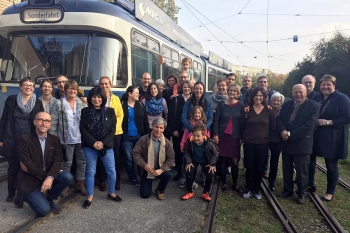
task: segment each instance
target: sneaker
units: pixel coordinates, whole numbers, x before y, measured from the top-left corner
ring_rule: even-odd
[[[297,202],[298,204],[302,204],[306,203],[308,199],[306,195],[300,195],[302,196],[298,196]]]
[[[140,186],[138,181],[136,180],[134,180],[130,182],[130,185],[135,187],[139,187]]]
[[[226,174],[227,176],[231,176],[231,167],[227,167],[226,170]]]
[[[254,197],[259,200],[262,199],[262,195],[261,195],[260,191],[258,191],[254,193]]]
[[[185,187],[186,183],[186,179],[184,178],[180,178],[179,185],[179,187],[183,187],[181,188]]]
[[[192,186],[193,190],[194,189],[198,188],[198,185],[195,181]]]
[[[57,214],[61,213],[61,211],[62,211],[60,206],[58,202],[58,200],[52,200],[52,199],[48,197],[47,199],[50,205],[50,207],[51,211]]]
[[[201,197],[202,197],[203,200],[207,201],[211,201],[211,197],[209,196],[208,191],[207,193],[203,193]]]
[[[180,198],[183,200],[187,200],[194,197],[194,192],[188,192]]]
[[[253,193],[252,192],[248,190],[247,192],[246,190],[245,194],[244,192],[242,196],[244,197],[242,198],[249,198],[253,196]]]
[[[284,190],[279,196],[281,198],[287,198],[293,196],[294,193],[292,191],[288,191]]]

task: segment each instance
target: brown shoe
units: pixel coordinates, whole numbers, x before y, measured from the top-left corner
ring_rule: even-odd
[[[115,189],[118,190],[120,190],[120,181],[117,181],[115,185]]]
[[[76,180],[75,185],[76,183],[76,191],[80,192],[82,196],[86,196],[87,194],[85,187],[84,180]]]
[[[63,199],[64,198],[68,196],[69,194],[69,187],[67,186],[62,192],[60,195]]]
[[[155,192],[158,200],[164,200],[165,198],[165,197],[164,193],[160,193],[158,189],[156,189]]]
[[[263,176],[263,178],[268,179],[269,177],[269,176],[268,172],[265,172]]]
[[[106,182],[100,182],[99,185],[99,190],[102,191],[102,192],[107,190],[107,186]]]

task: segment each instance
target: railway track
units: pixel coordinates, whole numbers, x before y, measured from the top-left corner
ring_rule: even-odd
[[[215,180],[214,185],[213,183],[211,197],[212,199],[208,206],[208,213],[205,219],[205,221],[203,229],[203,233],[213,233],[215,229],[215,222],[217,207],[217,203],[219,195],[220,185],[221,181],[217,180]]]
[[[350,184],[346,183],[345,181],[340,178],[338,180],[339,185],[345,188],[346,189],[350,189]],[[316,167],[321,171],[324,173],[327,173],[327,169],[323,166],[320,163],[316,162]]]

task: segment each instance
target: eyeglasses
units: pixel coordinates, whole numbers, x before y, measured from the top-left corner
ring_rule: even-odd
[[[187,79],[189,77],[187,76],[179,76],[179,78],[183,79]]]
[[[152,79],[146,78],[142,78],[142,80],[149,81]]]
[[[32,88],[35,86],[32,84],[22,84],[22,87],[28,88],[26,87]]]
[[[41,87],[44,89],[51,89],[52,87],[53,86],[49,86],[45,85]]]
[[[64,84],[68,81],[58,81],[57,84],[62,84],[60,83]]]
[[[34,119],[37,121],[41,124],[43,123],[47,124],[51,123],[51,120],[49,120],[40,118],[38,119]]]

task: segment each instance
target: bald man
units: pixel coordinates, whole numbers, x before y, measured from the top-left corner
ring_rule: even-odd
[[[310,154],[312,153],[313,137],[314,128],[318,119],[319,105],[315,102],[307,98],[307,92],[306,87],[302,84],[298,84],[294,86],[292,91],[293,99],[286,102],[282,105],[280,112],[276,120],[276,129],[280,136],[280,147],[282,150],[283,178],[284,184],[284,191],[279,196],[282,198],[286,198],[293,195],[294,184],[293,181],[293,164],[295,164],[295,168],[297,175],[298,196],[297,203],[304,204],[307,200],[307,196],[309,177]]]
[[[315,86],[316,80],[314,76],[309,74],[309,75],[304,76],[302,80],[302,84],[306,87],[307,93],[307,98],[312,99],[320,93],[313,90]]]
[[[57,200],[63,190],[71,183],[73,176],[68,172],[60,171],[63,163],[63,155],[60,140],[58,137],[48,133],[48,131],[51,126],[51,116],[45,112],[40,112],[35,116],[34,123],[36,130],[33,132],[25,135],[20,138],[18,148],[18,152],[21,168],[18,174],[16,184],[17,193],[14,199],[14,202],[17,207],[22,208],[23,206],[23,201],[28,203],[28,204],[36,214],[42,217],[48,215],[51,211],[55,213],[61,213],[61,208]]]

